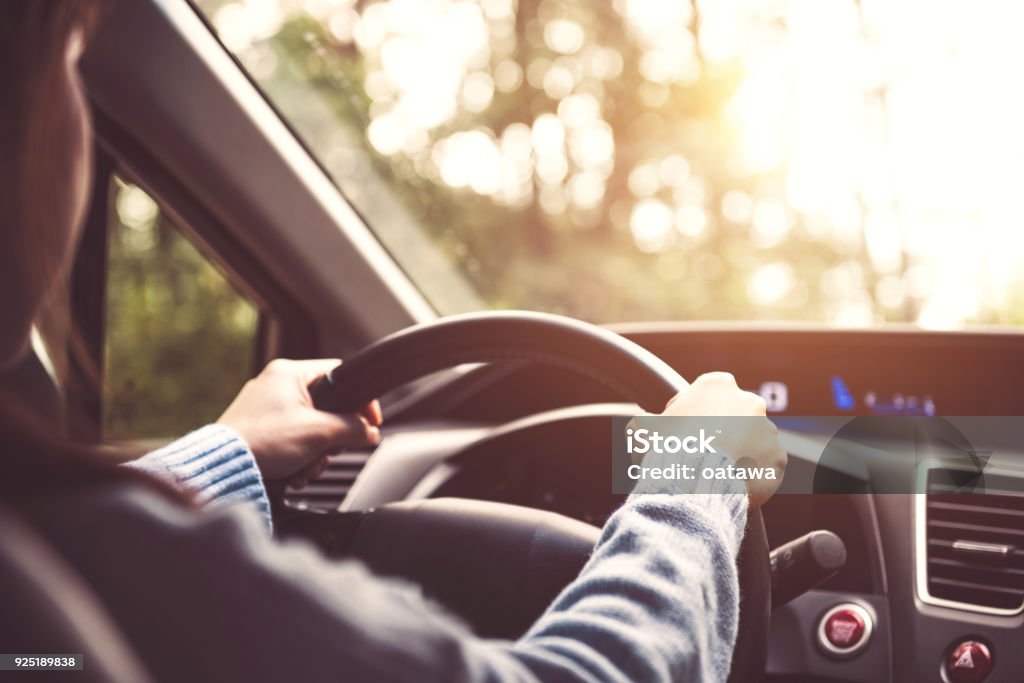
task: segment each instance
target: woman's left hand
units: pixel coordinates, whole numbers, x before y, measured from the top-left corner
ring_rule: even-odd
[[[338,414],[319,410],[314,407],[309,391],[310,385],[341,363],[333,359],[295,361],[280,359],[270,362],[258,376],[247,383],[217,422],[234,429],[248,444],[265,480],[286,480],[294,486],[301,487],[320,474],[327,465],[327,455],[345,449],[376,445],[380,439],[381,410],[378,401],[373,401],[356,414]]]

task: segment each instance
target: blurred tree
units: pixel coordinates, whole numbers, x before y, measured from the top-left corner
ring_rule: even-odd
[[[216,419],[252,373],[259,311],[230,285],[225,277],[161,214],[157,206],[140,188],[117,180],[111,188],[112,195],[107,290],[108,294],[104,384],[104,432],[109,439],[174,437]]]
[[[450,94],[450,115],[425,128],[405,115],[404,142],[393,149],[387,140],[374,144],[374,127],[403,112],[404,83],[389,81],[389,53],[424,48],[396,28],[392,37],[358,39],[352,31],[338,30],[339,20],[377,22],[401,23],[394,13],[415,11],[410,3],[366,3],[319,17],[282,2],[279,28],[238,52],[264,89],[418,283],[443,311],[452,312],[438,283],[416,275],[423,250],[408,253],[408,233],[427,231],[490,306],[550,310],[593,320],[724,318],[823,318],[828,303],[819,289],[806,286],[845,258],[829,241],[810,237],[791,215],[782,216],[789,237],[768,249],[750,239],[752,215],[723,217],[721,207],[728,192],[751,204],[759,185],[782,182],[780,174],[737,179],[727,163],[733,151],[729,130],[718,123],[740,77],[733,65],[704,66],[694,32],[699,19],[693,6],[680,15],[688,19],[664,37],[631,24],[625,3],[571,3],[554,0],[522,0],[516,7],[486,1],[476,15],[485,21],[487,44],[465,60],[460,89]],[[475,135],[466,178],[452,183],[445,166],[467,134]],[[367,188],[384,184],[414,219],[402,227],[392,212],[381,217],[382,195]],[[487,174],[482,156],[497,148],[502,154],[501,183],[474,186],[473,174]],[[517,152],[525,158],[527,185],[505,190],[517,180],[507,169]],[[764,275],[766,295],[751,294],[757,268],[782,262]],[[215,20],[233,6],[216,0],[200,4]],[[470,96],[476,84],[483,90],[483,107]],[[430,61],[427,54],[416,52],[412,58]],[[472,39],[452,34],[448,40]]]
[[[555,310],[599,321],[626,319],[809,319],[861,325],[892,319],[935,323],[1008,322],[1018,316],[1005,293],[1021,280],[1003,277],[1013,260],[972,249],[972,293],[955,296],[957,310],[945,313],[944,260],[960,256],[957,216],[998,229],[990,199],[1015,216],[1017,209],[982,184],[936,140],[923,153],[912,121],[939,120],[927,93],[949,68],[912,56],[911,43],[931,55],[956,55],[958,68],[1005,68],[991,53],[967,50],[989,34],[961,30],[963,16],[952,8],[921,33],[898,8],[847,0],[825,3],[781,3],[762,0],[615,0],[597,3],[536,0],[198,0],[222,39],[310,148],[397,260],[443,313],[479,306],[446,272],[437,250],[460,270],[486,305]],[[902,139],[893,139],[893,92],[904,106]],[[1002,91],[990,87],[978,107]],[[895,160],[908,178],[891,176]],[[952,112],[953,126],[971,117]],[[930,245],[914,231],[933,233]]]

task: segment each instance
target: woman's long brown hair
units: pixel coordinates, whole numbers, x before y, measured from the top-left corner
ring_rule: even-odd
[[[0,124],[0,248],[19,248],[14,252],[36,254],[39,262],[21,264],[26,273],[38,273],[47,249],[64,249],[68,245],[46,245],[28,231],[56,215],[65,215],[69,212],[53,211],[53,205],[62,201],[47,178],[47,173],[56,173],[55,160],[47,157],[45,145],[34,145],[26,138],[44,136],[48,127],[63,124],[47,106],[58,89],[70,39],[78,32],[85,40],[100,16],[100,0],[0,0],[0,83],[4,93]],[[61,434],[61,429],[25,406],[23,398],[10,389],[0,389],[0,501],[16,505],[50,494],[58,494],[105,483],[137,481],[176,500],[187,501],[189,496],[139,472],[115,464],[138,453],[105,449],[101,446],[74,443]],[[20,305],[18,292],[8,291],[0,299],[2,305]]]

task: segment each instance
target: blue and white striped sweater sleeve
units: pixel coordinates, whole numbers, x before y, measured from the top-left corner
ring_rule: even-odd
[[[247,444],[234,430],[222,425],[212,424],[195,431],[172,443],[125,465],[164,479],[195,491],[197,502],[210,508],[242,502],[254,503],[263,517],[268,530],[272,528],[269,502],[264,484],[253,455]]]

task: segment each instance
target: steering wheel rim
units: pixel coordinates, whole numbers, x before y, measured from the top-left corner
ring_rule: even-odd
[[[355,412],[372,399],[428,374],[464,363],[520,360],[559,366],[608,385],[649,412],[660,412],[671,397],[689,385],[673,368],[645,348],[604,328],[563,316],[523,311],[463,313],[403,329],[364,348],[310,388],[316,407],[336,412]],[[741,592],[740,621],[729,681],[756,681],[764,671],[770,604],[769,550],[761,511],[751,508],[738,560]]]
[[[660,412],[673,396],[689,385],[672,367],[648,350],[606,329],[563,316],[527,311],[497,311],[455,315],[400,330],[364,348],[330,373],[312,391],[317,407],[338,412],[355,412],[372,399],[425,375],[460,364],[518,360],[560,366],[608,385],[651,412]]]

